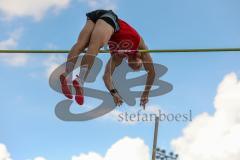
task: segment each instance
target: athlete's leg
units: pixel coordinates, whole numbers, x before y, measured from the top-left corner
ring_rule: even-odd
[[[92,33],[94,28],[95,24],[93,21],[89,20],[88,19],[84,27],[80,33],[80,34],[77,41],[73,46],[68,55],[66,70],[67,75],[68,74],[72,72],[76,63],[77,60],[80,53],[84,51],[84,49],[88,46],[90,39]]]
[[[114,32],[114,30],[112,26],[111,26],[103,20],[101,19],[99,19],[96,24],[95,26],[92,34],[91,37],[87,52],[84,56],[80,65],[88,68],[88,72],[84,75],[84,79],[83,80],[85,81],[90,70],[94,62],[95,57],[99,52],[99,50],[105,43],[106,45]]]
[[[114,32],[114,28],[103,20],[101,19],[99,19],[96,23],[93,31],[91,36],[87,52],[86,53],[83,57],[81,63],[80,74],[78,79],[72,82],[76,90],[76,96],[75,98],[77,103],[81,105],[83,104],[83,91],[81,87],[78,83],[79,81],[83,87],[84,82],[86,79],[89,73],[89,72],[93,65],[95,57],[99,52],[99,50],[102,46],[108,42]]]
[[[71,81],[72,83],[71,76],[68,75],[74,70],[74,67],[77,61],[79,54],[86,48],[89,43],[92,31],[93,31],[95,23],[94,24],[91,20],[87,20],[87,21],[79,36],[77,41],[72,48],[68,56],[67,62],[66,65],[65,73],[63,73],[60,77],[61,84],[61,88],[63,93],[67,98],[72,99],[72,94],[68,85],[68,82]]]

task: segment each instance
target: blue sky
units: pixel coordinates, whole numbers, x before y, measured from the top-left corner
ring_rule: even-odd
[[[36,12],[42,12],[36,15],[34,9],[20,9],[32,1],[26,1],[23,5],[19,5],[19,12],[13,11],[6,6],[0,7],[0,48],[5,49],[69,49],[73,44],[86,20],[85,13],[95,8],[113,7],[118,15],[136,28],[145,40],[150,49],[202,48],[210,48],[239,47],[240,41],[240,23],[239,19],[240,13],[239,9],[240,1],[236,0],[204,0],[200,1],[184,0],[174,0],[166,1],[160,0],[144,1],[131,0],[97,1],[93,4],[87,1],[75,1],[71,0],[64,7],[60,7],[56,4],[44,10],[36,8]],[[38,156],[42,156],[49,160],[54,159],[63,160],[70,159],[72,155],[93,151],[103,155],[117,141],[126,136],[133,138],[140,137],[151,150],[153,134],[153,123],[137,123],[133,125],[128,125],[117,122],[112,118],[100,119],[84,122],[63,122],[54,115],[54,107],[64,97],[53,91],[49,86],[47,73],[53,68],[63,63],[67,55],[47,55],[33,54],[31,55],[2,55],[0,61],[1,74],[0,81],[0,87],[2,91],[0,95],[1,100],[0,111],[0,143],[5,144],[11,154],[12,159],[17,160],[33,159]],[[214,98],[217,93],[217,89],[224,77],[230,73],[240,74],[240,55],[238,51],[233,53],[176,53],[152,54],[154,62],[159,63],[167,67],[168,71],[161,79],[174,85],[173,91],[160,97],[150,98],[149,107],[158,107],[167,112],[180,113],[192,110],[194,117],[206,111],[211,115],[215,113]],[[176,123],[163,122],[160,126],[158,145],[172,151],[170,141],[182,135],[182,130],[189,124],[184,122]],[[106,90],[99,74],[98,80],[90,85],[101,90]],[[96,105],[97,101],[93,99],[87,99],[86,105],[92,107]],[[105,64],[110,55],[99,55]],[[127,111],[129,107],[125,105],[119,111]],[[0,4],[6,4],[4,0],[0,0]],[[74,107],[78,107],[75,103]]]

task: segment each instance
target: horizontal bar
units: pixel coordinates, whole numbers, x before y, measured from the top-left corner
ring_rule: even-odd
[[[239,51],[240,53],[240,48],[209,48],[205,49],[164,49],[146,50],[137,50],[140,52],[144,53],[148,52],[153,53],[168,53],[185,52],[237,52]],[[45,54],[52,53],[69,53],[69,50],[0,50],[0,53],[47,53]],[[99,53],[109,53],[109,50],[100,50]],[[127,51],[131,51],[129,50],[124,50]],[[124,51],[123,49],[122,51]],[[84,52],[86,52],[85,50]]]

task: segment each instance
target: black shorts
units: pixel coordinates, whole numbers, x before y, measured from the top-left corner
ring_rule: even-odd
[[[86,14],[88,20],[90,20],[94,22],[95,23],[96,23],[98,19],[102,19],[103,20],[107,23],[113,27],[114,31],[115,32],[119,31],[120,27],[118,21],[118,16],[111,10],[97,10],[90,12]]]

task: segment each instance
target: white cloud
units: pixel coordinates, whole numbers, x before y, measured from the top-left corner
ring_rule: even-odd
[[[216,111],[215,111],[214,115],[209,115],[208,113],[204,113],[196,117],[183,131],[183,135],[180,137],[172,141],[172,145],[176,152],[180,154],[181,159],[188,160],[227,160],[225,159],[234,160],[239,160],[240,154],[240,137],[239,139],[240,131],[240,82],[237,78],[237,76],[234,72],[226,76],[219,86],[215,99],[214,103]]]
[[[0,62],[1,61],[6,64],[10,66],[15,67],[25,66],[25,65],[28,61],[28,56],[25,54],[20,54],[12,55],[6,54],[1,54],[3,55],[0,55],[1,58]]]
[[[9,37],[11,38],[9,38],[5,40],[0,41],[0,48],[3,49],[12,48],[17,46],[17,42],[15,38]]]
[[[0,160],[12,160],[10,155],[5,145],[4,144],[0,144]]]
[[[69,5],[70,1],[70,0],[26,0],[0,0],[0,13],[2,13],[3,14],[5,19],[11,19],[15,17],[19,17],[28,16],[32,17],[36,20],[41,20],[46,12],[50,10],[51,11],[57,11],[65,8]]]
[[[104,158],[98,154],[93,152],[91,152],[87,154],[81,154],[78,156],[74,156],[73,155],[72,160],[104,160]]]
[[[39,156],[33,159],[25,159],[28,160],[48,160],[46,158]]]
[[[47,49],[52,50],[57,50],[58,46],[56,44],[52,43],[48,43],[47,45]]]
[[[47,160],[43,157],[37,157],[35,158],[33,159],[35,160]]]
[[[111,147],[107,152],[104,160],[126,160],[149,160],[150,158],[149,153],[149,149],[146,145],[142,139],[138,138],[133,139],[128,137],[124,137],[124,138],[120,140],[113,145]]]
[[[117,9],[116,0],[80,0],[80,2],[82,2],[87,3],[87,4],[91,10],[100,9],[108,9],[115,10]]]
[[[0,14],[2,19],[5,20],[10,20],[16,17],[27,17],[25,16],[32,17],[38,21],[42,19],[46,14],[49,11],[56,13],[60,12],[59,11],[68,7],[71,1],[72,0],[20,0],[0,0]],[[79,0],[80,2],[85,3],[86,3],[91,10],[98,9],[109,9],[116,10],[117,8],[117,0]]]
[[[23,66],[28,62],[29,57],[25,54],[0,54],[0,62],[2,62],[10,66],[16,67]],[[8,39],[0,41],[0,49],[5,50],[9,49],[13,49],[17,47],[19,38],[20,38],[23,31],[23,29],[22,28],[18,28],[10,34]]]
[[[19,38],[21,37],[23,30],[23,28],[19,28],[13,31],[13,32],[9,34],[9,38],[5,40],[1,40],[0,43],[0,49],[4,50],[5,49],[9,49],[17,47]]]
[[[149,154],[149,150],[148,146],[145,145],[143,140],[139,138],[134,138],[124,137],[111,146],[104,157],[99,154],[92,152],[91,152],[88,154],[82,154],[79,156],[74,156],[73,155],[72,160],[124,160],[149,160],[150,158]]]
[[[145,144],[143,140],[139,138],[134,138],[124,137],[111,146],[107,151],[104,157],[99,154],[94,152],[90,152],[86,154],[83,153],[79,155],[75,155],[71,157],[71,160],[124,160],[150,160],[149,149],[149,147]],[[11,160],[10,155],[7,150],[5,145],[1,144],[0,145],[0,160]],[[33,159],[36,160],[46,160],[46,158],[42,157],[37,157]]]
[[[62,55],[56,54],[52,54],[43,62],[45,63],[43,63],[46,68],[46,74],[47,78],[50,77],[50,76],[54,70],[66,61],[65,57]]]
[[[11,156],[7,149],[7,148],[4,144],[0,144],[0,160],[12,160]],[[43,157],[37,157],[32,160],[47,160]]]

